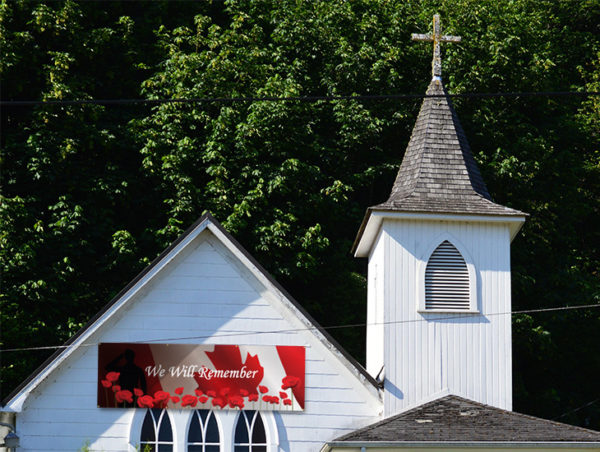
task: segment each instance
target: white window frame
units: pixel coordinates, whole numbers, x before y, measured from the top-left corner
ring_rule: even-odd
[[[472,314],[479,314],[478,305],[478,298],[477,275],[474,261],[464,245],[455,237],[449,233],[445,233],[438,236],[432,241],[419,261],[417,284],[417,311],[422,314],[433,313]],[[426,290],[425,277],[427,265],[431,256],[438,247],[443,241],[448,241],[456,248],[463,258],[467,267],[469,286],[469,308],[460,310],[454,309],[436,309],[426,308]]]
[[[177,451],[176,431],[173,419],[167,409],[161,409],[162,413],[158,420],[158,425],[155,424],[155,435],[154,448],[164,443],[159,442],[159,431],[162,422],[168,421],[170,424],[172,436],[172,441],[167,444],[172,446],[173,452]],[[141,412],[141,416],[138,416],[137,428],[135,430],[135,438],[130,438],[130,447],[131,445],[131,439],[133,439],[134,448],[143,452],[143,446],[140,439],[143,423],[147,414],[152,409],[142,409],[137,411]],[[133,428],[130,433],[134,433]],[[153,414],[150,415],[154,418]]]
[[[249,452],[254,452],[254,447],[264,447],[267,451],[269,445],[266,422],[265,421],[259,410],[252,410],[254,413],[251,419],[247,419],[250,417],[247,412],[241,411],[238,416],[233,430],[234,446],[234,451],[236,446],[248,447]],[[253,444],[252,439],[256,422],[260,418],[263,425],[265,436],[265,442]],[[246,428],[248,439],[248,443],[236,443],[235,438],[239,422],[243,422],[246,424]]]
[[[277,425],[272,411],[265,411],[255,410],[262,416],[263,424],[265,428],[266,438],[266,448],[267,452],[275,452],[279,451],[279,441]],[[237,412],[233,411],[230,413],[234,414],[233,421],[231,425],[231,433],[230,450],[225,452],[233,452],[235,449],[235,431],[242,412],[240,411]]]
[[[189,432],[191,424],[195,417],[199,415],[198,411],[208,411],[210,416],[214,417],[216,422],[219,435],[219,444],[218,442],[219,450],[222,452],[224,451],[224,436],[221,422],[217,410],[197,409],[191,411],[186,427],[185,432],[185,442],[184,451],[187,452],[188,446],[192,445],[196,445],[211,446],[216,445],[216,443],[206,443],[204,436],[203,443],[188,443]],[[205,437],[206,432],[204,429],[207,425],[200,425]],[[199,418],[200,423],[202,418]],[[207,422],[209,419],[207,416]]]
[[[169,417],[173,434],[173,448],[174,452],[182,452],[187,451],[187,434],[194,410],[190,409],[167,409],[166,413]],[[213,414],[217,421],[220,431],[221,452],[234,452],[235,429],[240,412],[239,410],[213,410]],[[131,412],[131,417],[128,448],[128,452],[139,452],[141,429],[146,412],[146,409],[126,409]],[[279,452],[279,440],[277,422],[273,411],[260,411],[266,431],[267,441],[267,452]]]

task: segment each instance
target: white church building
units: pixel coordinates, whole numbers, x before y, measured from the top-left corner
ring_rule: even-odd
[[[7,398],[0,409],[13,430],[4,443],[18,451],[51,451],[266,452],[438,450],[528,449],[534,451],[554,449],[600,451],[600,433],[512,412],[510,244],[527,217],[525,213],[493,203],[477,167],[459,121],[441,81],[438,59],[434,59],[434,73],[388,201],[368,209],[354,245],[355,256],[368,259],[367,342],[366,370],[345,352],[209,213],[205,214],[99,312],[95,317]],[[439,56],[439,21],[430,37]]]

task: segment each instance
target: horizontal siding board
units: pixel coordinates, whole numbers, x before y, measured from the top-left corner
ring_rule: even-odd
[[[98,423],[103,425],[114,422],[129,424],[130,419],[123,419],[123,416],[129,416],[128,410],[118,408],[114,409],[101,409],[96,407],[85,409],[72,407],[67,408],[52,407],[48,406],[44,408],[37,408],[29,409],[26,417],[27,421],[32,423],[39,422],[50,422],[63,424],[67,423],[89,422],[90,419],[94,419]]]
[[[180,276],[195,277],[201,276],[204,277],[226,277],[235,278],[239,276],[234,269],[229,264],[224,262],[220,263],[190,262],[186,261],[178,265],[177,272]]]
[[[196,276],[172,276],[161,281],[157,287],[158,288],[164,290],[177,290],[184,286],[186,291],[193,291],[201,289],[205,291],[218,290],[226,290],[231,292],[238,291],[247,291],[252,290],[252,287],[244,280],[238,277],[228,277],[220,278]]]
[[[233,291],[224,288],[217,290],[206,290],[202,289],[196,290],[188,290],[180,286],[177,290],[159,290],[149,293],[146,297],[149,302],[154,303],[181,303],[216,304],[220,305],[227,304],[239,305],[254,304],[267,306],[269,304],[261,299],[255,290]]]
[[[89,438],[107,437],[120,438],[128,434],[130,422],[124,423],[113,422],[105,424],[99,423],[91,419],[86,422],[78,421],[70,422],[71,429],[65,431],[66,423],[52,422],[52,418],[42,422],[29,422],[27,425],[28,430],[35,431],[37,436],[54,436],[69,435],[69,430],[72,432],[77,432],[78,436],[83,436]]]
[[[260,318],[281,318],[280,314],[274,312],[272,308],[266,304],[230,303],[218,303],[218,309],[215,309],[215,301],[211,303],[146,303],[147,309],[145,313],[141,313],[138,315],[159,315],[168,314],[174,316],[194,316],[229,317],[243,317],[256,316]]]
[[[281,415],[284,421],[286,428],[302,428],[308,431],[310,429],[315,427],[332,428],[339,428],[339,413],[335,414],[325,414],[319,413],[307,416],[303,414],[289,414],[291,415],[283,414]],[[360,424],[364,422],[364,415],[356,414],[345,414],[345,417],[350,423],[355,422]],[[373,421],[379,419],[374,417]]]

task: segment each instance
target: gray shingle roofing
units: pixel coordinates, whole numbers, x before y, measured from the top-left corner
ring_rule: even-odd
[[[339,443],[374,442],[523,442],[600,442],[600,432],[595,431],[508,411],[493,407],[452,395],[449,395],[433,401],[338,438],[331,443]]]
[[[523,212],[499,205],[492,201],[473,157],[465,135],[456,113],[448,97],[426,97],[423,102],[389,199],[384,203],[371,207],[370,210],[389,211],[439,213],[516,216],[525,216]],[[432,80],[426,94],[448,96],[440,80]]]

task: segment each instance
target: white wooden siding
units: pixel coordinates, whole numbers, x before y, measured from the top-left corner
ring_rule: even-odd
[[[279,450],[295,452],[318,450],[327,441],[376,421],[381,411],[381,402],[335,356],[336,352],[331,350],[313,334],[302,330],[304,324],[280,303],[273,303],[274,295],[258,282],[227,248],[208,231],[203,231],[163,272],[159,273],[141,295],[112,318],[89,339],[89,343],[144,341],[149,340],[168,343],[207,343],[261,345],[299,345],[307,347],[306,364],[306,404],[304,413],[277,413],[273,416],[278,426]],[[97,375],[97,345],[83,345],[63,365],[38,386],[27,399],[17,421],[21,444],[20,451],[77,451],[88,442],[92,450],[105,452],[134,450],[136,443],[130,444],[130,429],[136,409],[101,409],[96,407]],[[176,451],[184,451],[187,420],[192,410],[173,410]],[[275,330],[289,330],[285,333],[263,334]],[[227,335],[243,331],[248,335]],[[228,452],[230,444],[226,442],[224,452]],[[233,432],[223,432],[229,439]]]
[[[375,261],[380,262],[378,247],[382,246],[384,250],[385,345],[384,354],[386,377],[384,403],[386,417],[406,407],[415,405],[434,394],[445,391],[505,409],[512,409],[510,285],[510,236],[508,227],[502,224],[435,221],[397,220],[385,220],[373,256]],[[436,239],[445,234],[456,237],[467,250],[474,262],[477,279],[477,304],[480,314],[446,313],[419,313],[417,298],[419,279],[418,268],[428,256],[424,255]]]
[[[381,370],[384,363],[384,276],[384,248],[382,240],[377,240],[370,255],[368,265],[368,283],[367,306],[366,350],[366,369],[375,379]]]

